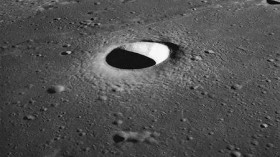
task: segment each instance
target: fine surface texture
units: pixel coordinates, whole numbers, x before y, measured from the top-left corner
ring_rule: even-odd
[[[280,2],[276,0],[98,0],[2,0],[0,10],[0,157],[210,157],[280,157],[280,9]],[[122,45],[136,42],[147,42],[162,43],[170,49],[170,55],[164,62],[155,65],[154,60],[139,58],[130,54],[129,58],[117,60],[127,53],[123,49],[115,49]],[[117,52],[108,58],[109,53],[117,50]],[[132,68],[128,65],[137,66]]]

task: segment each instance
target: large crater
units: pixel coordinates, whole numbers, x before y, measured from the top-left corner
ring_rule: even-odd
[[[117,47],[107,54],[106,59],[105,59],[107,64],[115,68],[122,69],[142,69],[154,66],[159,64],[163,62],[167,59],[169,58],[170,53],[170,49],[165,45],[160,43],[152,42],[133,42],[135,43],[130,43],[122,45],[118,47]]]

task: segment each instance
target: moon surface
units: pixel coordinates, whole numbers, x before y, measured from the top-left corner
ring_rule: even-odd
[[[280,3],[274,0],[106,0],[4,0],[0,7],[0,151],[0,157],[210,157],[280,157],[280,22]]]

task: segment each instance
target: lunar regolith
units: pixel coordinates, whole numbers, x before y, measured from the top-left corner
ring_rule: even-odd
[[[210,157],[280,157],[280,68],[280,5],[278,0],[2,0],[0,8],[0,157]]]

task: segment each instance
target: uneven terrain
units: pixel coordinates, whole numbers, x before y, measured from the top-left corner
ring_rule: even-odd
[[[0,9],[0,104],[0,157],[7,157],[125,157],[220,157],[280,157],[280,6],[277,1],[267,0],[98,0],[3,0]],[[133,70],[115,68],[106,64],[105,57],[116,47],[123,44],[142,41],[165,43],[171,50],[171,56],[162,63],[151,67]]]

